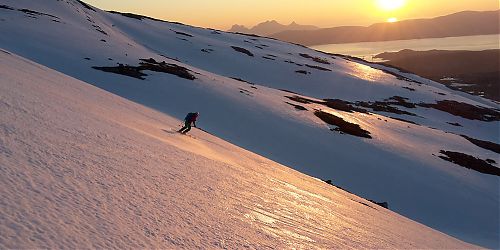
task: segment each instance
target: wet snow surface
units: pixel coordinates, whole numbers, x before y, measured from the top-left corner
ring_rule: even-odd
[[[0,6],[1,89],[0,154],[3,187],[10,191],[2,194],[2,243],[11,247],[66,246],[76,243],[90,245],[97,234],[115,233],[113,237],[103,237],[95,247],[126,246],[166,247],[170,246],[241,247],[247,245],[257,247],[375,247],[442,247],[441,243],[420,240],[420,226],[401,226],[399,217],[377,206],[373,209],[358,202],[347,201],[344,192],[230,145],[226,141],[314,177],[333,180],[334,184],[367,199],[388,203],[391,210],[462,240],[491,248],[499,247],[499,179],[498,175],[499,119],[498,103],[450,90],[438,83],[386,67],[336,55],[328,55],[299,46],[259,37],[247,36],[159,21],[134,15],[105,12],[73,0],[46,1],[4,0]],[[221,139],[215,139],[195,129],[191,138],[164,132],[177,128],[185,114],[194,110],[201,113],[198,125]],[[155,110],[157,113],[89,87],[84,82]],[[30,60],[60,72],[55,73],[24,60]],[[449,152],[456,158],[447,160],[441,152]],[[383,224],[386,233],[373,230]],[[369,212],[391,214],[379,217]],[[77,232],[89,237],[79,239]],[[70,79],[60,73],[83,81]],[[69,216],[56,216],[62,212]]]

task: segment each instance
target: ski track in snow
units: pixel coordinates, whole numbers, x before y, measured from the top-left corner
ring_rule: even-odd
[[[44,14],[38,15],[0,8],[0,33],[0,44],[2,60],[2,88],[10,93],[7,69],[9,61],[24,67],[18,60],[31,65],[23,74],[25,84],[36,82],[47,75],[45,67],[29,62],[33,61],[100,88],[173,117],[182,118],[189,111],[201,111],[200,126],[222,139],[208,138],[194,129],[192,138],[167,133],[163,130],[176,129],[180,122],[143,108],[116,97],[109,102],[83,100],[76,107],[66,104],[79,100],[68,94],[54,99],[60,105],[50,106],[42,96],[16,92],[17,99],[2,92],[2,112],[17,112],[1,118],[0,154],[12,166],[22,163],[37,166],[40,174],[50,166],[59,179],[42,175],[44,183],[33,183],[20,177],[33,191],[46,188],[50,191],[66,181],[89,190],[85,195],[73,194],[85,201],[94,190],[87,183],[99,183],[119,195],[118,187],[134,187],[133,196],[154,188],[151,183],[174,182],[180,174],[194,183],[177,183],[184,190],[203,184],[212,196],[216,186],[232,181],[248,187],[248,199],[256,183],[268,183],[268,198],[246,205],[248,212],[237,206],[241,213],[231,219],[218,215],[223,222],[210,224],[213,228],[234,223],[252,223],[269,242],[276,242],[276,237],[299,240],[300,244],[328,247],[319,243],[322,233],[310,233],[333,228],[348,230],[321,220],[311,229],[292,230],[290,216],[288,206],[309,207],[317,200],[326,201],[316,188],[308,194],[293,188],[305,186],[278,178],[264,178],[258,174],[267,159],[241,159],[241,150],[224,142],[229,142],[304,173],[324,179],[332,179],[335,184],[368,199],[388,201],[391,209],[414,220],[463,240],[491,248],[499,246],[499,178],[463,168],[437,157],[440,150],[450,150],[500,162],[498,154],[476,146],[458,135],[464,134],[477,139],[499,142],[499,123],[470,120],[433,109],[395,107],[418,116],[400,115],[382,112],[370,115],[344,112],[316,104],[297,103],[285,98],[294,94],[279,89],[291,91],[311,99],[336,98],[348,101],[379,101],[398,95],[413,103],[451,100],[498,109],[498,104],[485,99],[450,90],[440,84],[386,67],[328,55],[302,47],[265,38],[245,36],[146,19],[140,20],[98,10],[92,11],[73,0],[54,1],[5,0],[1,3],[16,9],[30,9]],[[120,63],[138,66],[139,60],[149,58],[186,67],[197,78],[191,81],[173,75],[145,70],[145,80],[94,70],[92,66],[115,66]],[[312,113],[317,108],[359,125],[370,132],[373,139],[367,140],[330,131],[328,126]],[[339,236],[332,236],[341,247],[383,247],[354,234]],[[75,174],[73,168],[65,167],[68,162],[103,174],[100,178],[78,179],[65,180],[62,173]],[[124,186],[108,187],[107,177],[116,175],[130,162],[142,167],[127,169]],[[50,138],[55,133],[35,128],[16,130],[15,120],[21,117],[27,127],[31,122],[45,129],[66,125],[58,130],[63,137]],[[203,172],[210,184],[204,184],[205,177],[185,176],[184,169],[193,170],[208,164],[219,164],[217,169]],[[197,205],[186,195],[156,202],[160,205]],[[158,241],[187,244],[177,247],[216,246],[200,241],[186,242],[185,238]],[[200,225],[184,216],[187,222],[178,227],[162,227],[161,231],[185,233],[183,225]],[[85,230],[104,232],[108,229],[121,230],[117,227],[94,228],[98,220],[94,218]],[[178,173],[167,177],[158,168],[167,163]],[[235,170],[221,180],[211,174],[226,168]],[[70,108],[72,113],[91,112],[93,118],[72,116],[65,108]],[[382,70],[393,72],[421,83],[400,80]],[[149,183],[127,183],[133,177],[139,178],[156,180]],[[31,225],[11,232],[31,232],[38,227]],[[259,247],[293,247],[282,241],[282,245],[260,244]],[[328,61],[327,65],[300,55],[305,54]],[[66,190],[58,196],[60,202],[74,193]],[[150,226],[145,230],[157,240],[161,238]],[[285,102],[301,105],[309,111],[299,111]],[[205,210],[212,206],[211,200],[200,199]],[[253,57],[235,50],[231,46],[251,51]],[[55,225],[72,224],[54,216]],[[127,246],[126,233],[120,234],[122,246]],[[390,118],[401,118],[421,124],[415,125]],[[106,194],[97,201],[107,208]],[[333,216],[324,209],[313,208],[318,213]],[[56,95],[59,89],[38,90]],[[277,202],[276,192],[285,196],[285,200]],[[44,204],[41,191],[35,204]],[[133,206],[120,206],[131,215]],[[237,173],[244,174],[249,179],[233,178]],[[243,232],[238,232],[241,242],[248,239]],[[207,238],[234,239],[235,235]],[[62,145],[58,154],[50,145]],[[296,74],[295,70],[305,70],[311,74]],[[224,200],[224,204],[237,204],[236,200]],[[135,206],[144,206],[137,195]],[[231,199],[218,192],[216,198]],[[145,140],[153,144],[142,149]],[[104,125],[96,121],[97,117],[106,121]],[[459,123],[463,127],[451,126],[450,122]],[[24,58],[11,59],[11,53]],[[160,151],[173,152],[163,157]],[[300,218],[315,218],[304,213]],[[309,66],[324,68],[331,71],[318,70]],[[28,111],[33,117],[20,116]],[[170,186],[170,192],[182,192]],[[242,171],[249,167],[258,172]],[[30,104],[20,102],[24,96]],[[42,71],[39,75],[34,74],[36,68]],[[81,162],[85,157],[90,157],[89,162]],[[26,155],[17,157],[23,151]]]

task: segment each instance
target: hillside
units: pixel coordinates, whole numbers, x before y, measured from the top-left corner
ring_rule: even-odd
[[[329,28],[325,28],[309,31],[285,31],[271,35],[271,37],[285,41],[301,44],[308,46],[314,45],[331,44],[365,42],[387,41],[415,39],[480,35],[499,34],[500,30],[499,17],[500,10],[495,11],[466,11],[429,19],[421,19],[405,20],[393,23],[378,23],[367,27],[359,26],[348,26]]]
[[[364,62],[338,55],[325,54],[303,47],[267,38],[228,33],[157,20],[137,15],[105,12],[74,0],[49,1],[9,0],[0,9],[1,20],[0,33],[0,48],[175,118],[182,119],[187,112],[200,111],[201,115],[198,125],[221,139],[306,174],[325,180],[332,180],[334,184],[364,198],[388,203],[391,210],[425,225],[468,242],[493,248],[498,245],[498,212],[499,206],[498,183],[498,129],[500,117],[497,104],[489,100],[449,89],[436,82],[388,67]],[[177,122],[163,124],[160,129],[177,129]]]
[[[441,50],[421,51],[404,50],[397,52],[387,52],[374,56],[384,60],[388,60],[385,64],[403,69],[444,84],[448,87],[471,93],[471,94],[480,95],[493,100],[500,101],[500,50],[471,51],[445,51]]]
[[[7,52],[0,51],[0,100],[1,130],[0,151],[1,179],[0,249],[55,248],[177,248],[329,248],[333,246],[344,248],[467,248],[473,247],[318,180],[302,174],[202,132],[193,132],[195,138],[172,133],[164,130],[177,125],[180,121],[98,89],[85,83]]]

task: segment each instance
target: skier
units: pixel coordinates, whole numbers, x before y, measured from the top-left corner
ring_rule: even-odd
[[[194,112],[196,113],[188,113],[185,118],[184,120],[185,122],[184,127],[179,130],[178,132],[184,134],[191,130],[191,124],[193,124],[195,128],[196,126],[196,121],[199,115],[199,112]]]

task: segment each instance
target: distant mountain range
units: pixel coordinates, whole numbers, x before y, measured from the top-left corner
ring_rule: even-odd
[[[309,30],[316,30],[320,28],[310,25],[301,25],[294,22],[288,25],[281,24],[274,20],[270,21],[267,21],[259,24],[251,28],[248,28],[242,25],[233,25],[231,29],[227,30],[230,32],[261,35],[262,36],[267,36],[286,31]]]
[[[313,30],[291,30],[283,31],[270,36],[281,40],[308,46],[312,45],[333,44],[360,42],[366,42],[383,41],[448,37],[478,35],[499,34],[499,18],[500,10],[494,11],[465,11],[439,17],[428,19],[419,19],[407,20],[394,23],[378,23],[367,27],[359,26],[346,26]]]

